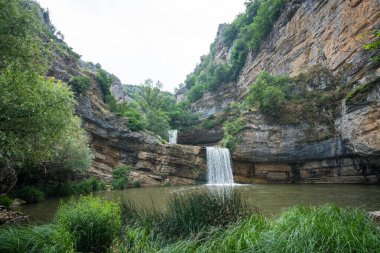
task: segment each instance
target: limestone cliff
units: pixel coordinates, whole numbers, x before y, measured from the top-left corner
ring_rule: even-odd
[[[362,49],[365,42],[363,36],[380,27],[379,9],[379,0],[344,0],[302,1],[298,0],[288,2],[272,29],[257,53],[249,53],[243,69],[236,82],[225,85],[216,92],[204,94],[202,98],[191,105],[192,110],[199,113],[202,119],[223,111],[231,101],[242,101],[246,95],[249,87],[263,70],[275,75],[284,74],[294,77],[302,73],[308,77],[306,85],[310,91],[326,91],[343,89],[350,86],[352,90],[373,80],[374,84],[363,94],[352,99],[341,98],[332,106],[337,112],[330,119],[330,123],[315,122],[314,131],[310,131],[310,122],[302,121],[296,124],[291,124],[267,120],[258,109],[242,113],[242,118],[247,126],[237,133],[238,144],[233,153],[234,171],[237,180],[243,182],[299,182],[380,183],[380,86],[378,77],[380,73],[379,64],[369,60],[373,54]],[[217,50],[213,61],[228,61],[232,50],[222,42],[221,34],[226,27],[221,26],[216,39]],[[221,131],[216,128],[197,137],[192,131],[180,133],[179,142],[188,143],[188,139],[192,140],[191,144],[200,144],[207,145],[207,140],[202,136],[215,136],[214,131]],[[182,100],[187,91],[182,89],[180,96]],[[214,138],[208,144],[213,144],[218,140]]]

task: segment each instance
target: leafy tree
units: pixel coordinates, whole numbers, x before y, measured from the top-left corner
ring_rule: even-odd
[[[61,138],[53,147],[53,154],[49,161],[45,164],[49,169],[50,175],[50,179],[54,179],[60,183],[66,181],[67,179],[74,178],[74,176],[82,175],[88,170],[91,165],[93,157],[92,151],[88,144],[88,140],[86,136],[85,132],[80,125],[81,123],[79,117],[74,117],[71,124],[65,129],[65,132]]]
[[[0,99],[0,159],[14,161],[22,161],[27,158],[35,163],[41,162],[51,157],[51,148],[61,137],[64,133],[67,126],[71,124],[74,113],[75,101],[73,94],[68,86],[52,78],[48,79],[28,70],[24,70],[17,64],[10,64],[0,75],[0,92],[2,99]]]
[[[31,1],[19,0],[0,0],[0,48],[0,69],[4,68],[9,62],[17,62],[24,67],[29,66],[29,67],[33,66],[33,69],[46,69],[43,63],[45,63],[42,53],[43,45],[41,37],[41,32],[43,29],[41,22],[38,17],[36,6]]]
[[[143,112],[147,113],[148,111],[155,110],[159,110],[163,106],[164,100],[163,95],[160,90],[161,86],[159,82],[154,85],[152,80],[148,78],[141,87],[139,94],[138,101],[139,104]]]
[[[198,100],[203,96],[204,90],[204,86],[201,84],[198,83],[195,85],[188,91],[187,98],[190,103],[194,102]]]
[[[117,105],[117,110],[116,114],[119,116],[126,117],[128,120],[127,127],[132,131],[140,131],[144,129],[145,129],[145,122],[143,114],[138,110],[138,105],[135,103],[122,103]]]
[[[74,115],[74,111],[76,103],[74,95],[69,86],[52,78],[46,78],[46,73],[48,68],[47,61],[50,56],[48,48],[52,45],[48,29],[43,23],[42,18],[35,2],[27,0],[0,0],[0,92],[1,96],[0,103],[0,167],[15,168],[19,172],[25,171],[33,172],[32,168],[43,168],[48,169],[47,164],[54,158],[62,161],[61,165],[65,168],[77,169],[88,164],[88,157],[81,152],[85,150],[87,155],[91,154],[88,148],[83,148],[84,133],[79,130],[79,125]],[[67,141],[76,139],[74,144]],[[62,158],[65,155],[67,159]],[[62,165],[63,162],[68,164]]]
[[[163,138],[167,140],[168,140],[168,131],[170,130],[170,126],[168,122],[168,116],[163,112],[158,110],[158,111],[149,110],[146,114],[145,116],[146,120],[146,129],[155,133],[159,135]]]

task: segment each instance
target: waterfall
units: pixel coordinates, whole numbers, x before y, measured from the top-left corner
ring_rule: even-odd
[[[208,184],[213,185],[230,185],[234,184],[230,158],[230,154],[229,150],[225,148],[215,147],[207,147],[206,150],[207,155],[208,179]]]
[[[178,132],[175,128],[175,130],[169,130],[169,144],[177,144],[177,138]]]

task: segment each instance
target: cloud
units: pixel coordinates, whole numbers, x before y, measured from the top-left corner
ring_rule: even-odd
[[[148,78],[161,81],[164,85],[164,89],[171,91],[180,83],[184,81],[187,74],[193,70],[201,55],[208,53],[209,47],[216,35],[218,24],[232,21],[236,15],[244,10],[244,0],[138,0],[38,0],[44,8],[49,8],[51,19],[56,28],[64,34],[66,42],[87,61],[98,62],[108,71],[119,77],[123,83],[134,84],[139,84]]]

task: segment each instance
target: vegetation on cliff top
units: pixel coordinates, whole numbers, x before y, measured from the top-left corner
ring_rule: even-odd
[[[205,91],[215,91],[221,86],[237,79],[244,66],[249,53],[256,54],[263,42],[270,32],[274,23],[278,18],[287,0],[251,0],[246,3],[246,11],[238,16],[226,29],[223,33],[223,41],[225,45],[231,49],[231,53],[229,62],[219,63],[215,63],[216,41],[211,45],[209,54],[202,59],[200,64],[195,68],[194,72],[188,75],[185,83],[188,90],[187,98],[189,102],[194,102],[200,99]]]
[[[127,94],[135,101],[117,104],[115,111],[117,115],[129,118],[128,119],[128,127],[133,131],[138,131],[146,129],[157,134],[167,140],[168,138],[168,129],[177,129],[181,130],[194,124],[197,119],[197,117],[187,109],[187,105],[184,103],[177,103],[173,94],[161,90],[162,86],[160,82],[155,83],[149,79],[139,86],[127,85],[125,87]]]

